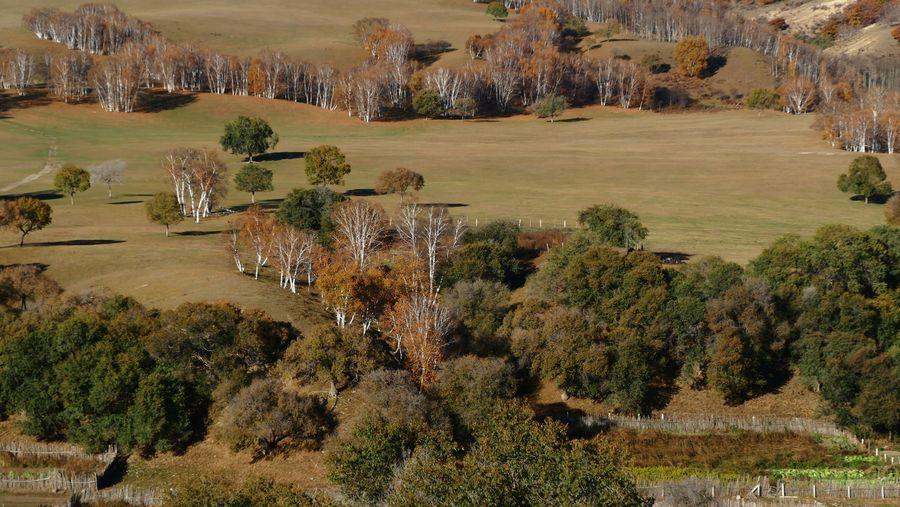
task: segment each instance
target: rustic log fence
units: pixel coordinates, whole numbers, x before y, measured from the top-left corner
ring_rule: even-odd
[[[69,504],[76,505],[83,503],[112,502],[123,502],[129,505],[140,507],[151,507],[161,505],[166,491],[159,489],[149,489],[126,486],[116,486],[118,487],[107,488],[99,490],[87,490],[75,493],[70,497]]]
[[[88,453],[71,444],[19,442],[5,442],[0,445],[0,453],[7,453],[19,458],[35,457],[62,461],[76,459],[97,463],[97,470],[92,472],[75,472],[54,468],[39,472],[11,472],[0,473],[0,489],[11,490],[46,491],[96,491],[102,486],[103,478],[113,464],[118,454],[117,449],[112,445],[105,452],[97,454]]]
[[[824,480],[786,480],[772,482],[768,477],[761,477],[754,480],[738,480],[728,481],[709,479],[690,479],[654,484],[638,483],[638,489],[642,494],[653,497],[658,505],[703,505],[725,499],[741,500],[771,498],[838,499],[853,499],[876,500],[900,498],[900,482],[893,481],[865,480],[832,481]]]
[[[662,413],[657,416],[628,416],[609,413],[607,416],[584,415],[580,423],[587,427],[596,428],[619,427],[636,430],[655,430],[679,433],[694,434],[715,431],[731,431],[738,430],[765,433],[781,433],[785,432],[821,435],[843,438],[856,445],[862,445],[862,441],[852,433],[830,422],[801,418],[752,417],[727,417],[699,415],[695,416],[669,416]]]

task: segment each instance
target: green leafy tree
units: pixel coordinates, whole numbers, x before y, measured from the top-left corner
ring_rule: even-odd
[[[533,105],[532,110],[533,114],[539,118],[549,118],[551,123],[567,109],[570,105],[568,101],[565,97],[557,95],[548,95]]]
[[[263,118],[241,116],[235,120],[226,123],[224,133],[219,142],[223,149],[237,155],[246,155],[252,163],[254,155],[262,154],[275,147],[279,140],[277,135]]]
[[[420,91],[414,96],[412,104],[416,113],[428,119],[437,117],[442,115],[444,111],[440,96],[436,91],[425,89]]]
[[[453,285],[450,290],[444,293],[443,301],[458,321],[458,329],[469,352],[480,355],[502,355],[508,347],[506,341],[499,338],[497,332],[509,308],[510,290],[500,282],[480,279],[464,280]]]
[[[171,193],[157,193],[150,199],[145,204],[147,216],[150,221],[165,226],[165,233],[168,238],[170,226],[180,222],[185,218],[175,195]]]
[[[648,234],[648,230],[643,225],[637,215],[625,209],[612,205],[595,205],[580,212],[578,220],[580,224],[586,228],[586,233],[589,238],[597,242],[619,247],[631,249],[640,247]]]
[[[419,436],[411,427],[383,420],[376,417],[369,417],[358,425],[349,437],[336,439],[326,459],[329,479],[339,485],[342,491],[351,498],[370,504],[376,504],[384,496],[395,469],[414,449]]]
[[[873,197],[889,196],[892,191],[890,182],[886,181],[886,174],[878,158],[871,155],[864,155],[854,159],[851,163],[848,172],[839,176],[837,183],[838,188],[844,192],[851,192],[857,195],[863,195],[866,204]]]
[[[509,12],[503,2],[499,1],[495,1],[488,4],[486,11],[487,14],[491,16],[496,20],[504,19],[508,17]]]
[[[784,372],[785,365],[780,353],[784,349],[786,337],[785,331],[779,328],[779,324],[769,291],[764,281],[755,278],[729,290],[720,298],[709,303],[709,326],[713,343],[710,352],[709,376],[711,385],[718,390],[729,404],[737,404],[764,392],[771,382]]]
[[[198,412],[198,406],[203,406],[193,395],[190,385],[164,370],[157,370],[142,378],[135,394],[134,402],[129,411],[136,446],[145,454],[155,451],[182,451],[198,434],[197,422],[202,420],[203,414]]]
[[[276,212],[276,217],[280,222],[291,225],[301,229],[311,229],[319,232],[321,242],[326,242],[334,228],[332,212],[336,204],[345,200],[344,196],[326,188],[316,188],[314,189],[296,189],[291,191],[280,205]]]
[[[20,235],[20,247],[24,245],[25,238],[29,233],[42,229],[52,222],[52,208],[41,200],[31,197],[21,197],[14,200],[0,202],[0,228],[8,228],[15,229]]]
[[[320,145],[310,150],[305,156],[305,170],[308,180],[311,185],[317,186],[340,185],[344,183],[344,177],[351,172],[351,168],[350,164],[346,162],[346,157],[336,146],[330,145]]]
[[[74,197],[77,192],[83,192],[87,190],[91,187],[91,176],[89,172],[72,164],[66,164],[57,172],[54,178],[54,187],[59,191],[69,196],[72,204],[74,204]]]
[[[251,203],[255,203],[255,192],[273,191],[273,186],[272,182],[273,176],[273,171],[267,168],[253,163],[250,163],[243,166],[235,176],[235,182],[236,188],[240,191],[251,193]]]

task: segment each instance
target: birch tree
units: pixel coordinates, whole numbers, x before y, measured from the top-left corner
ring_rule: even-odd
[[[349,254],[360,271],[365,270],[373,254],[381,245],[385,230],[385,218],[383,210],[378,206],[364,200],[351,200],[338,205],[334,212],[334,220],[336,228],[336,237],[338,242]]]
[[[128,163],[124,160],[117,159],[106,161],[89,168],[92,184],[101,184],[106,186],[108,191],[108,197],[112,199],[112,185],[122,184],[124,180],[124,173]]]

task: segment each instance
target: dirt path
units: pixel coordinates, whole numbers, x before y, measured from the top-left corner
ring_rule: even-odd
[[[56,146],[54,145],[49,148],[47,161],[44,166],[40,171],[29,175],[16,182],[12,183],[0,188],[0,192],[9,192],[21,186],[36,180],[41,177],[48,174],[58,168],[58,165],[55,160]]]

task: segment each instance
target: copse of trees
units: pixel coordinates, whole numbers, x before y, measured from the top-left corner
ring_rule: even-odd
[[[224,150],[237,155],[246,155],[251,163],[255,155],[263,154],[270,150],[275,148],[279,140],[277,135],[268,123],[263,118],[240,116],[236,120],[226,123],[224,133],[220,140],[220,144]]]
[[[871,155],[864,155],[854,159],[849,166],[848,172],[839,176],[837,183],[838,188],[843,192],[851,192],[855,195],[861,195],[864,200],[867,205],[872,197],[886,197],[891,195],[892,189],[890,182],[886,180],[887,176],[878,158]]]
[[[20,236],[19,247],[23,246],[26,236],[32,232],[41,230],[52,222],[52,209],[49,205],[38,199],[26,196],[10,200],[0,201],[0,228],[7,228],[15,230]]]
[[[54,177],[54,186],[57,190],[70,197],[71,204],[74,204],[74,197],[76,193],[85,191],[89,189],[91,185],[91,175],[83,169],[73,164],[66,164],[60,168]]]
[[[240,191],[251,193],[251,203],[255,203],[255,193],[258,192],[272,191],[274,188],[272,183],[273,175],[272,170],[257,164],[249,163],[241,167],[235,176],[235,188]]]

